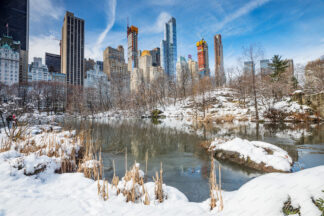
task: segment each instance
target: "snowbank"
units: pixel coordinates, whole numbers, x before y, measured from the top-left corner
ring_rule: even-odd
[[[234,139],[226,142],[216,139],[212,142],[209,149],[216,152],[216,157],[225,158],[227,153],[235,163],[235,158],[233,158],[233,152],[238,154],[239,159],[239,163],[243,159],[246,165],[250,165],[250,167],[254,168],[258,168],[259,166],[253,166],[253,163],[249,163],[251,161],[257,164],[262,164],[261,166],[266,168],[261,170],[266,171],[271,171],[273,167],[273,171],[280,171],[289,172],[291,168],[293,162],[291,158],[286,151],[274,145],[267,143],[259,141],[250,141],[238,138]]]
[[[290,197],[293,206],[296,208],[300,207],[301,215],[321,215],[318,209],[312,202],[312,198],[317,199],[324,196],[321,191],[324,187],[324,166],[313,168],[290,174],[274,173],[261,176],[254,179],[242,186],[239,190],[231,192],[223,192],[224,204],[224,210],[219,213],[217,207],[212,211],[209,210],[209,200],[199,203],[189,202],[185,195],[173,187],[164,186],[169,198],[162,203],[152,202],[148,206],[138,203],[125,202],[125,198],[122,194],[116,195],[116,188],[109,184],[109,199],[105,202],[97,195],[97,182],[90,179],[85,178],[82,173],[73,173],[57,174],[53,173],[39,174],[36,176],[25,176],[21,170],[12,168],[8,162],[11,159],[20,156],[15,151],[0,153],[0,215],[105,215],[153,215],[157,216],[162,215],[208,215],[231,216],[244,215],[242,216],[260,215],[264,216],[283,215],[282,210],[283,204]],[[154,194],[154,182],[149,182],[144,185],[150,196],[151,201],[155,199]]]
[[[161,203],[157,201],[154,193],[156,185],[151,181],[136,189],[141,190],[145,188],[149,196],[150,204],[145,206],[142,202],[126,202],[126,197],[121,193],[117,194],[117,190],[129,189],[133,187],[132,180],[128,181],[122,180],[118,186],[108,185],[108,201],[104,200],[98,196],[98,182],[84,177],[84,173],[69,173],[59,174],[55,173],[65,156],[73,155],[79,145],[74,139],[75,133],[66,131],[60,132],[47,132],[39,126],[30,130],[28,139],[13,144],[11,149],[0,153],[0,215],[82,215],[152,215],[156,216],[165,215],[216,215],[220,216],[255,215],[269,216],[278,215],[283,215],[282,210],[284,203],[290,198],[293,208],[300,208],[301,215],[320,215],[319,209],[313,204],[312,199],[324,198],[324,194],[320,191],[324,189],[324,166],[317,167],[290,174],[282,173],[274,173],[257,177],[244,185],[237,191],[229,192],[223,191],[224,209],[219,213],[218,205],[210,212],[209,199],[201,203],[189,202],[186,196],[175,188],[162,184],[166,199]],[[267,143],[242,141],[240,146],[250,156],[249,152],[255,153],[262,162],[261,154],[266,147],[279,157],[275,159],[267,159],[270,165],[278,160],[281,164],[285,164],[278,158],[285,157],[284,151]],[[87,167],[95,166],[96,161],[90,161],[83,164]],[[140,178],[145,174],[139,170],[139,163],[135,167]],[[232,146],[237,146],[238,140],[234,138]],[[26,152],[26,146],[36,147]],[[242,147],[242,142],[246,144],[247,148]],[[52,135],[61,137],[56,140]],[[32,133],[32,131],[40,131],[40,133]],[[60,149],[56,156],[56,148]],[[216,144],[215,147],[224,144]],[[2,145],[4,141],[0,139]],[[50,151],[54,148],[55,152]],[[199,184],[196,189],[199,190]]]

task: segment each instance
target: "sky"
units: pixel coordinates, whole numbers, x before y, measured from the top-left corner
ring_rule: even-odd
[[[139,27],[138,41],[140,50],[158,48],[163,37],[164,25],[172,16],[176,18],[177,26],[178,55],[187,57],[190,53],[196,61],[197,53],[196,42],[203,38],[207,41],[209,49],[209,58],[211,71],[214,72],[214,48],[213,35],[222,34],[224,62],[225,68],[237,67],[242,61],[242,49],[251,45],[257,46],[263,50],[263,56],[259,58],[269,59],[276,54],[288,59],[293,59],[295,64],[304,64],[311,60],[317,59],[324,54],[324,0],[30,0],[30,50],[29,59],[30,63],[33,57],[40,57],[44,58],[45,52],[55,53],[59,54],[59,43],[65,11],[73,12],[75,16],[85,19],[85,57],[102,61],[103,50],[108,46],[115,47],[122,44],[126,50],[127,39],[126,35],[127,17],[130,24]]]

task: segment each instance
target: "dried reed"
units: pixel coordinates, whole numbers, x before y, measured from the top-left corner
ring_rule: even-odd
[[[152,177],[155,183],[155,196],[156,200],[157,200],[161,203],[163,202],[165,197],[163,191],[163,172],[162,163],[161,161],[160,170],[160,176],[157,171],[155,177],[156,178]]]
[[[211,152],[211,161],[210,176],[209,180],[210,188],[210,209],[212,210],[217,206],[217,202],[219,202],[219,211],[222,211],[223,209],[223,201],[221,191],[221,167],[219,163],[219,181],[217,185],[217,178],[215,170],[215,166],[214,161],[213,152]]]

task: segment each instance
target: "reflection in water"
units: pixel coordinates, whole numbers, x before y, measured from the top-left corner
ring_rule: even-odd
[[[279,125],[249,123],[212,125],[201,125],[193,128],[194,133],[189,133],[175,128],[152,124],[150,121],[138,120],[123,120],[119,121],[95,122],[94,121],[76,122],[66,122],[64,127],[91,129],[93,138],[102,146],[102,148],[106,178],[111,179],[113,175],[112,166],[112,161],[115,160],[116,168],[116,174],[121,177],[125,174],[124,159],[124,154],[126,147],[128,152],[128,166],[130,167],[135,161],[141,164],[141,169],[145,171],[145,155],[148,154],[148,160],[147,175],[148,181],[152,181],[152,177],[160,167],[160,162],[163,163],[164,176],[163,177],[166,184],[176,187],[186,195],[190,201],[203,201],[209,197],[209,190],[208,179],[210,163],[208,153],[200,147],[199,143],[204,140],[218,136],[225,137],[239,137],[251,140],[262,140],[279,146],[287,150],[294,160],[299,162],[300,166],[306,168],[324,164],[324,159],[323,154],[324,148],[323,125],[295,125],[291,124]],[[261,174],[256,171],[233,164],[222,162],[222,188],[225,190],[236,190],[243,184],[252,178]]]

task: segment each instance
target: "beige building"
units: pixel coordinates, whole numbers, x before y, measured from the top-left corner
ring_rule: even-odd
[[[137,92],[141,85],[142,86],[148,87],[150,83],[154,82],[156,80],[164,74],[164,70],[159,66],[152,66],[152,57],[149,50],[144,50],[139,58],[139,68],[133,68],[132,72],[131,73],[131,78],[130,83],[132,92]]]
[[[226,78],[224,69],[223,54],[222,38],[220,34],[216,34],[214,37],[214,43],[215,61],[215,78],[216,86],[221,86],[225,84],[226,82]]]
[[[125,62],[124,54],[124,50],[123,46],[119,45],[117,49],[111,47],[107,47],[104,51],[103,55],[104,61],[103,66],[103,70],[107,75],[109,80],[111,80],[113,77],[118,75],[119,74],[123,74],[127,72],[127,65]]]
[[[150,69],[152,66],[152,57],[149,51],[145,50],[141,53],[141,55],[139,59],[139,67],[141,71],[142,69],[143,78],[145,83],[148,83],[150,80]]]
[[[83,85],[84,79],[84,20],[79,18],[75,17],[73,13],[67,11],[65,15],[62,29],[61,52],[61,73],[66,74],[66,81],[68,84],[79,85]]]
[[[191,56],[189,56],[188,61],[188,67],[191,74],[192,82],[194,82],[198,81],[199,77],[198,68],[198,63],[191,58]]]
[[[288,59],[287,62],[288,60],[288,67],[286,69],[286,73],[290,76],[288,77],[293,77],[294,75],[294,64],[292,59]]]

